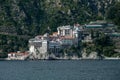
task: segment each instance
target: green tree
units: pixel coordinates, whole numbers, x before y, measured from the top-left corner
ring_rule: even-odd
[[[114,21],[114,23],[120,26],[120,2],[117,2],[116,4],[112,6],[108,9],[107,13],[106,17],[107,15],[107,19],[109,19],[113,21]],[[120,30],[120,27],[119,28]]]
[[[98,35],[100,36],[98,37],[94,40],[94,41],[96,48],[97,53],[98,51],[98,55],[100,55],[109,56],[109,57],[113,55],[114,55],[115,51],[114,53],[114,47],[115,49],[113,41],[110,39],[110,37],[102,33]]]

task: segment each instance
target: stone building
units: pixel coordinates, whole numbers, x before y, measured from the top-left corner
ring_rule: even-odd
[[[52,54],[57,57],[58,56],[61,54],[61,50],[68,47],[73,45],[76,46],[77,46],[80,39],[81,39],[80,36],[80,31],[79,26],[72,26],[68,25],[66,26],[61,26],[57,28],[58,32],[55,32],[51,35],[50,35],[47,33],[43,35],[37,36],[33,39],[30,39],[29,42],[29,51],[31,56],[29,57],[32,59],[48,59],[50,55],[51,54]]]
[[[47,57],[48,53],[47,55],[48,49],[48,41],[46,40],[39,39],[33,38],[35,39],[30,39],[29,42],[29,48],[30,54],[33,56],[30,56],[30,58],[35,59],[47,59]]]

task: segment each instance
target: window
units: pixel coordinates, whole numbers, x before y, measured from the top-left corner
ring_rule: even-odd
[[[70,30],[68,29],[66,30],[65,31],[65,35],[70,35]]]

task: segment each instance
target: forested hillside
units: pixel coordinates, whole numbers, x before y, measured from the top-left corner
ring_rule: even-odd
[[[106,11],[107,8],[115,3],[115,0],[0,0],[0,32],[11,33],[17,34],[20,35],[34,35],[41,34],[45,32],[47,27],[49,26],[52,30],[56,30],[56,27],[60,25],[71,24],[73,24],[77,22],[82,24],[86,22],[87,21],[98,19],[102,19],[105,15]]]
[[[36,35],[45,33],[47,30],[48,25],[51,29],[51,31],[55,31],[58,26],[62,25],[78,23],[83,24],[88,22],[92,20],[103,19],[106,17],[106,14],[109,7],[114,5],[115,4],[117,0],[0,0],[0,34],[1,32],[2,36],[6,36],[7,40],[7,39],[11,40],[13,39],[8,35],[5,34],[13,34],[17,36],[15,37],[19,37],[20,35],[28,36],[26,37],[31,36],[31,37]],[[11,45],[5,42],[6,43],[1,42],[4,40],[1,36],[0,39],[0,52],[9,52],[9,51],[9,50],[6,51],[2,49],[11,48],[12,48],[10,51],[12,51],[21,50],[19,49],[22,48],[26,48],[27,46],[28,45],[24,46],[20,45],[16,44],[15,45]],[[18,38],[16,38],[12,40],[15,44],[16,43],[18,39],[19,43],[19,44],[23,44],[24,42],[20,41],[20,39]],[[19,46],[20,48],[18,48],[12,49],[16,46]],[[26,42],[28,41],[26,39],[22,38],[27,41],[24,41]],[[29,39],[28,37],[27,39]],[[109,17],[108,18],[109,20]],[[25,43],[26,44],[28,43]],[[5,45],[7,46],[4,46]]]

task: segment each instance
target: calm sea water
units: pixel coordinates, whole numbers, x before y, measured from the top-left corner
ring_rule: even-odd
[[[0,80],[120,80],[120,60],[80,60],[78,61],[0,61]]]

